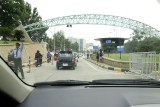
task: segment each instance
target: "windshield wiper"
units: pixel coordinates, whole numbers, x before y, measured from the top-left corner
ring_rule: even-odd
[[[91,82],[86,81],[70,80],[61,80],[46,82],[42,82],[36,83],[33,85],[37,87],[38,86],[71,86],[86,85],[145,85],[149,86],[147,85],[152,86],[160,86],[160,82],[155,80],[149,79],[102,79],[100,80],[94,80]]]
[[[160,87],[160,82],[155,80],[149,79],[102,79],[100,80],[94,80],[92,81],[92,85],[157,85],[155,86],[159,85]]]
[[[86,81],[70,80],[56,80],[58,81],[44,82],[39,82],[34,84],[34,86],[47,86],[45,85],[52,86],[67,86],[80,85],[90,85],[90,82]]]

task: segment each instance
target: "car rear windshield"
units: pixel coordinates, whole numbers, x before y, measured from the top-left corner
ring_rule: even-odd
[[[73,55],[72,54],[64,53],[63,54],[59,54],[60,57],[72,57]]]
[[[68,51],[62,51],[59,53],[59,57],[72,57],[73,56],[72,52]]]

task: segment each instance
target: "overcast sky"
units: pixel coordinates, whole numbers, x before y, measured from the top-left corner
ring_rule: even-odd
[[[159,0],[24,0],[28,2],[33,6],[31,7],[37,7],[39,13],[43,20],[46,20],[58,17],[81,14],[97,14],[112,15],[124,17],[133,19],[147,24],[152,26],[157,29],[160,30],[160,5]],[[129,37],[131,33],[131,30],[120,28],[111,27],[103,25],[73,25],[71,29],[65,26],[61,26],[55,27],[56,32],[57,31],[62,30],[66,33],[65,34],[66,37],[70,36],[78,38],[82,38],[86,39],[86,42],[93,42],[96,44],[99,44],[93,40],[96,38],[113,36],[122,37]],[[54,28],[52,26],[47,32],[50,37],[51,37],[51,32],[54,32]]]

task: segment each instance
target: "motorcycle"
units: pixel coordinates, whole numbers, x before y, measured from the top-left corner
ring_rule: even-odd
[[[42,65],[41,60],[43,58],[35,58],[35,65],[37,68],[39,64],[41,66]]]
[[[47,57],[47,62],[50,63],[51,61],[51,57]]]

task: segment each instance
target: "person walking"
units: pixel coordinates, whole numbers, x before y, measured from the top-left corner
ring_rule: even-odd
[[[99,61],[99,51],[97,51],[96,54],[97,64]]]
[[[18,67],[21,73],[22,79],[26,79],[24,77],[24,73],[22,67],[22,53],[24,45],[23,42],[23,38],[20,38],[21,43],[21,47],[20,49],[20,44],[18,43],[16,43],[16,49],[13,50],[10,54],[10,55],[14,55],[14,70],[17,75],[18,75]]]
[[[100,59],[100,63],[102,63],[102,59],[103,53],[101,48],[100,51],[100,55],[99,53]]]
[[[90,54],[88,50],[87,52],[87,59],[89,59],[89,54]]]

